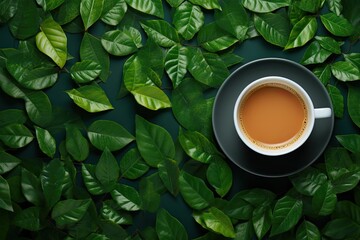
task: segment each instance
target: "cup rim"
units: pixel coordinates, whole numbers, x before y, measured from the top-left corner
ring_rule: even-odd
[[[313,129],[315,120],[314,113],[314,106],[310,97],[308,93],[297,83],[288,78],[273,75],[259,78],[255,80],[245,87],[241,92],[237,98],[233,111],[233,120],[237,134],[240,138],[244,144],[254,151],[263,155],[270,156],[276,156],[285,155],[297,149],[303,145],[309,137]],[[241,100],[245,97],[249,90],[259,85],[265,84],[270,82],[276,82],[284,84],[294,89],[300,96],[304,101],[307,107],[308,117],[306,127],[304,131],[298,139],[287,147],[276,149],[266,149],[255,144],[250,141],[243,132],[241,128],[240,124],[238,120],[238,111]]]

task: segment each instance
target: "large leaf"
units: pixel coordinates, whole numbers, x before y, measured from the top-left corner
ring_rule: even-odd
[[[69,96],[72,100],[73,98],[74,103],[85,110],[89,112],[99,112],[114,109],[107,96],[103,89],[100,86],[96,85],[87,85],[76,89],[68,90],[66,92]]]
[[[52,219],[55,220],[56,223],[59,227],[71,224],[73,224],[80,221],[88,209],[89,205],[90,205],[91,201],[90,199],[83,200],[67,199],[68,200],[59,201],[54,207],[51,214]]]
[[[106,187],[103,186],[97,178],[96,180],[95,171],[95,167],[97,166],[90,164],[82,164],[82,177],[86,187],[89,192],[94,195],[100,195],[106,192],[107,191]]]
[[[184,77],[187,72],[188,59],[187,52],[188,54],[187,48],[179,45],[175,45],[170,49],[168,51],[165,58],[165,69],[168,75],[172,81],[173,87],[176,88],[182,81]]]
[[[125,1],[126,0],[106,0],[105,2],[104,0],[103,12],[101,18],[101,20],[107,24],[114,26],[118,25],[125,15],[127,11],[127,5]]]
[[[333,189],[332,185],[328,182],[324,182],[321,187],[316,191],[312,200],[312,205],[313,209],[318,215],[322,216],[331,214],[334,210],[337,202],[337,197],[333,190]]]
[[[330,237],[333,239],[340,239],[338,240],[345,239],[358,238],[360,235],[360,228],[359,224],[348,218],[336,218],[334,219],[329,221],[326,225],[322,231],[323,235]]]
[[[353,81],[360,80],[360,71],[355,65],[350,62],[344,61],[337,61],[331,65],[331,70],[333,75],[339,80],[345,82],[349,81]]]
[[[158,167],[159,171],[159,175],[163,183],[170,193],[175,196],[178,194],[179,190],[179,180],[178,182],[179,176],[179,167],[177,166],[177,162],[174,160],[169,159],[165,159],[163,162],[159,163]]]
[[[294,25],[290,33],[289,39],[285,47],[285,50],[302,46],[304,45],[315,36],[318,27],[317,22],[315,17],[309,16],[304,16],[301,20]]]
[[[151,110],[157,110],[171,107],[171,103],[167,95],[159,88],[155,86],[145,86],[134,89],[130,92],[134,95],[135,100],[141,105]]]
[[[39,5],[43,7],[44,11],[50,11],[58,7],[62,4],[63,4],[64,0],[36,0],[36,1]]]
[[[60,25],[51,18],[48,18],[41,23],[40,27],[41,31],[36,36],[36,44],[39,50],[48,56],[61,68],[63,68],[66,62],[67,58],[67,38],[63,30]]]
[[[302,209],[303,205],[302,201],[294,199],[288,196],[284,196],[276,202],[273,212],[273,219],[272,223],[271,236],[274,236],[287,231],[289,230],[297,224],[302,214]]]
[[[289,4],[290,4],[288,0],[244,0],[243,3],[244,7],[250,10],[251,11],[259,13],[264,13],[271,12],[282,7],[289,6]]]
[[[98,149],[104,151],[106,147],[111,151],[116,151],[121,149],[134,140],[134,136],[133,136],[122,126],[118,123],[114,121],[106,120],[97,120],[90,125],[88,129],[88,136],[91,143]]]
[[[30,207],[17,212],[13,220],[15,226],[31,231],[38,231],[41,229],[40,216],[40,208],[38,207]]]
[[[327,30],[331,33],[336,36],[340,36],[344,37],[349,36],[353,33],[354,29],[352,25],[346,18],[342,17],[330,12],[326,14],[320,15],[321,22],[322,22]]]
[[[27,93],[25,97],[25,105],[26,111],[31,121],[36,124],[40,126],[45,126],[51,122],[52,118],[52,105],[49,98],[44,92],[40,91],[34,91],[36,92]]]
[[[192,3],[200,6],[206,9],[217,9],[221,10],[221,7],[218,1],[219,0],[188,0]]]
[[[36,5],[35,1],[21,0],[19,0],[18,5],[22,7],[18,7],[16,13],[9,23],[9,28],[12,34],[15,38],[24,40],[25,39],[35,35],[38,31],[39,27],[39,12]]]
[[[27,201],[31,202],[32,203],[37,206],[41,206],[44,202],[44,197],[42,189],[40,180],[36,175],[24,168],[22,168],[21,175],[21,186],[22,192]]]
[[[85,29],[86,30],[94,24],[101,17],[104,4],[104,0],[81,0],[80,9],[80,13]]]
[[[290,177],[290,179],[293,185],[298,192],[307,196],[313,196],[322,185],[326,182],[327,178],[326,174],[325,174],[321,172],[315,168],[310,167],[295,175]]]
[[[161,0],[151,0],[147,1],[139,0],[125,0],[128,5],[133,8],[141,12],[159,17],[160,18],[164,18],[164,11]]]
[[[289,20],[285,16],[281,14],[269,13],[262,14],[254,14],[254,24],[257,31],[261,34],[264,39],[272,44],[283,47],[287,44],[289,37],[291,28]]]
[[[179,43],[179,38],[175,28],[172,27],[171,24],[166,21],[162,20],[148,20],[141,23],[142,27],[149,37],[153,39],[157,44],[163,47],[170,47],[178,43]]]
[[[83,60],[85,61],[78,62],[73,65],[70,70],[70,72],[72,79],[74,79],[77,83],[82,84],[90,82],[96,79],[101,73],[102,68],[100,64],[91,60]]]
[[[321,239],[321,235],[319,230],[317,226],[309,221],[306,220],[305,219],[297,229],[296,234],[296,240],[319,240]]]
[[[20,164],[21,162],[22,161],[18,158],[4,151],[0,151],[0,160],[1,158],[0,165],[0,174],[3,174],[10,171]]]
[[[13,211],[13,208],[11,200],[10,189],[8,182],[1,176],[0,177],[0,208],[10,211]]]
[[[344,57],[346,61],[350,62],[356,66],[357,66],[358,69],[360,69],[360,53],[351,53],[347,54],[344,54]]]
[[[354,164],[350,156],[348,151],[344,148],[338,148],[328,148],[325,152],[325,162],[327,174],[331,180],[335,180],[342,176],[350,171],[350,169],[353,169]]]
[[[84,161],[89,155],[89,145],[87,139],[86,139],[78,128],[72,125],[68,125],[67,127],[66,125],[66,137],[65,141],[66,147],[67,152],[77,161]]]
[[[173,18],[173,23],[176,29],[181,35],[185,40],[189,40],[193,38],[196,33],[200,30],[204,23],[204,15],[200,7],[192,4],[189,2],[185,1],[185,2],[181,4],[178,8],[176,8]]]
[[[121,209],[123,209],[127,211],[136,211],[140,210],[141,206],[141,199],[139,194],[136,190],[136,189],[130,186],[122,184],[118,184],[115,188],[115,189],[111,191],[111,196]]]
[[[353,85],[349,85],[348,88],[348,94],[347,101],[348,111],[352,121],[359,127],[360,127],[360,103],[358,100],[360,97],[360,87],[355,86]]]
[[[145,63],[143,62],[141,58],[135,55],[133,55],[126,61],[124,65],[123,76],[124,85],[126,89],[126,90],[131,91],[146,86],[152,86],[156,85],[149,76],[152,72],[150,67]],[[159,75],[158,77],[156,73],[157,80],[160,80]]]
[[[136,179],[140,177],[144,174],[149,170],[149,167],[146,163],[141,156],[137,148],[133,148],[126,152],[125,155],[121,158],[120,163],[120,169],[121,177],[124,177],[128,179]]]
[[[105,148],[97,164],[96,163],[95,173],[96,177],[102,185],[104,185],[110,188],[114,187],[117,182],[119,178],[120,173],[120,169],[118,164],[115,158],[112,154],[108,148]]]
[[[50,133],[48,130],[35,126],[36,133],[36,137],[41,151],[51,158],[55,155],[56,149],[56,142],[54,138]]]
[[[232,171],[228,164],[223,160],[220,157],[218,160],[211,162],[208,168],[206,173],[207,179],[212,186],[214,187],[216,192],[222,197],[224,197],[229,191],[232,186],[233,178]]]
[[[315,41],[308,46],[301,60],[301,64],[306,65],[313,64],[317,64],[325,62],[330,56],[333,53],[325,49],[320,46],[319,42]]]
[[[330,65],[327,65],[323,66],[315,67],[313,70],[313,72],[323,84],[324,85],[326,86],[329,82],[332,74],[331,73],[331,67]]]
[[[333,216],[337,218],[341,218],[343,217],[348,218],[354,221],[359,224],[360,224],[360,207],[356,204],[355,203],[348,200],[342,200],[344,201],[339,201],[337,205],[334,213]]]
[[[118,56],[124,56],[135,52],[138,48],[142,47],[142,45],[141,40],[142,40],[140,32],[136,29],[131,27],[127,28],[122,29],[124,30],[114,30],[106,32],[102,37],[101,42],[102,45],[107,52],[113,55]]]
[[[342,118],[344,113],[344,100],[343,96],[341,92],[337,87],[330,84],[328,84],[327,87],[327,89],[333,105],[335,117],[337,117]]]
[[[188,238],[187,232],[183,225],[174,217],[169,214],[166,210],[162,209],[157,213],[156,222],[156,231],[158,236],[160,240],[187,240]]]
[[[255,208],[252,214],[252,221],[253,225],[256,235],[261,240],[264,236],[270,229],[272,221],[272,212],[271,207],[272,206],[264,204],[266,205],[260,205],[259,207]]]
[[[181,194],[187,204],[192,208],[198,210],[204,209],[210,205],[214,199],[214,196],[212,191],[208,188],[203,180],[197,177],[191,175],[183,171],[180,174],[179,181],[179,185]]]
[[[33,135],[30,131],[26,126],[22,124],[18,124],[14,123],[15,124],[10,124],[3,127],[0,127],[0,140],[7,146],[13,148],[21,148],[29,144],[34,139]]]

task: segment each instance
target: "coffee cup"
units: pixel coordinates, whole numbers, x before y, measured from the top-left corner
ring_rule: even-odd
[[[258,153],[269,156],[277,156],[287,154],[297,149],[304,144],[309,137],[313,129],[315,120],[321,118],[327,118],[332,116],[332,112],[331,108],[314,108],[311,98],[305,90],[297,83],[287,78],[278,76],[268,76],[256,80],[252,82],[243,89],[237,99],[234,107],[233,118],[236,131],[243,142],[250,148]]]

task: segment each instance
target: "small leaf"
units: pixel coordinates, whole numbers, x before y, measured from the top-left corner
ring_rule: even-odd
[[[342,61],[337,61],[331,65],[331,70],[333,75],[339,80],[345,82],[349,81],[353,81],[360,80],[360,70],[354,65],[350,62]]]
[[[350,62],[356,66],[357,66],[358,69],[360,69],[360,53],[351,53],[347,54],[343,54],[346,61],[349,62]]]
[[[91,60],[86,60],[76,63],[71,67],[70,72],[72,79],[74,79],[77,83],[82,84],[90,82],[94,80],[101,74],[101,69],[102,71],[101,65]]]
[[[327,87],[327,89],[333,105],[335,117],[342,118],[344,113],[344,100],[340,90],[337,87],[330,84],[328,84]]]
[[[43,192],[41,188],[41,183],[38,177],[26,169],[22,167],[21,176],[21,186],[22,192],[27,201],[31,202],[32,203],[37,206],[40,206],[44,204],[44,197]]]
[[[41,31],[36,36],[36,44],[39,50],[48,56],[61,68],[63,68],[66,62],[67,58],[67,38],[63,30],[60,25],[51,18],[49,18],[41,23],[40,27]]]
[[[151,0],[144,2],[146,1],[140,0],[125,0],[128,5],[133,8],[141,12],[159,17],[160,18],[164,18],[164,11],[163,7],[162,2],[161,0]]]
[[[0,208],[13,212],[13,208],[11,200],[10,189],[8,182],[1,176],[0,177]]]
[[[33,36],[38,32],[39,26],[39,18],[40,18],[36,3],[34,2],[36,1],[19,0],[18,5],[19,6],[14,16],[9,22],[9,28],[12,34],[15,38],[23,40]]]
[[[218,160],[214,161],[211,162],[208,168],[206,173],[207,179],[211,185],[215,188],[215,191],[221,196],[219,197],[224,197],[228,192],[230,189],[232,185],[232,181],[233,177],[231,168],[229,166],[223,159],[219,158]]]
[[[159,46],[166,47],[170,47],[178,43],[179,43],[179,38],[177,33],[175,29],[167,21],[161,20],[148,20],[141,23],[141,25],[148,36],[154,40]]]
[[[57,9],[57,12],[54,17],[59,24],[62,25],[69,23],[79,16],[80,12],[80,4],[81,0],[65,0],[63,4]]]
[[[252,216],[252,221],[253,225],[256,235],[259,239],[262,239],[266,233],[270,230],[272,219],[272,211],[270,205],[262,205],[254,209]]]
[[[187,52],[188,54],[187,48],[184,47],[179,45],[174,45],[173,47],[169,49],[166,55],[165,60],[165,68],[168,75],[172,81],[174,88],[175,88],[180,84],[184,77],[187,72],[188,59]]]
[[[223,61],[227,67],[230,67],[237,64],[242,62],[244,59],[241,57],[233,53],[225,53],[227,54],[220,55],[220,57]]]
[[[42,91],[34,91],[36,92],[27,93],[25,97],[25,105],[26,111],[31,121],[36,124],[40,126],[45,126],[51,122],[52,118],[52,105],[48,96]]]
[[[204,14],[199,6],[194,5],[187,1],[184,1],[180,6],[176,8],[173,18],[173,23],[176,29],[185,40],[189,40],[193,38],[196,33],[200,30],[204,23]]]
[[[4,151],[0,151],[0,160],[1,158],[0,165],[0,173],[1,175],[10,171],[20,164],[21,162],[22,161],[18,158]]]
[[[334,12],[336,15],[340,16],[343,9],[342,2],[341,0],[327,0],[327,1],[330,11]]]
[[[68,90],[66,92],[69,96],[72,100],[73,98],[74,103],[85,110],[89,112],[99,112],[114,109],[107,96],[103,89],[100,86],[96,85],[87,85],[76,89]]]
[[[218,1],[219,0],[188,0],[192,3],[200,6],[206,9],[210,9],[209,10],[213,9],[217,9],[221,10],[221,7]]]
[[[104,151],[107,147],[111,151],[116,151],[121,149],[127,145],[134,140],[134,136],[131,135],[123,126],[118,123],[114,121],[106,120],[97,120],[92,123],[89,127],[87,132],[90,143],[98,149]]]
[[[112,154],[108,148],[105,148],[97,164],[96,163],[95,173],[96,177],[102,185],[106,186],[111,189],[115,185],[118,180],[120,171],[119,166],[115,158]]]
[[[357,100],[360,99],[360,88],[356,86],[350,85],[348,85],[348,92],[347,101],[348,111],[351,119],[359,128],[360,126],[360,102]]]
[[[142,40],[140,32],[136,29],[131,27],[127,28],[122,29],[124,30],[114,30],[106,32],[102,37],[101,42],[102,45],[107,52],[115,56],[125,56],[130,54],[136,52],[138,48],[142,47],[142,45],[141,40]]]
[[[347,19],[342,16],[339,16],[334,13],[331,12],[326,14],[320,15],[321,22],[322,22],[327,30],[331,33],[336,36],[346,37],[352,35],[354,29],[352,25]]]
[[[174,217],[169,214],[166,210],[162,209],[157,213],[156,222],[156,231],[160,240],[187,240],[188,236],[186,230],[182,224]]]
[[[16,213],[16,214],[13,220],[15,226],[31,231],[38,231],[41,229],[40,218],[40,211],[39,207],[30,207]]]
[[[54,207],[51,214],[52,219],[56,221],[56,225],[60,227],[78,222],[81,220],[88,209],[89,205],[90,205],[91,201],[90,199],[83,200],[67,199],[68,200],[59,201]]]
[[[125,0],[119,0],[115,1],[104,1],[103,12],[101,18],[101,20],[107,24],[114,26],[118,25],[125,15],[127,11],[127,5]]]
[[[116,203],[111,200],[109,200],[104,202],[102,207],[100,211],[100,213],[103,218],[116,224],[122,225],[123,224],[132,224],[132,219],[131,215],[129,215],[121,211],[118,211],[119,206],[116,206]]]
[[[185,0],[166,0],[170,5],[171,7],[175,8],[179,7],[179,5]]]
[[[25,125],[19,124],[13,123],[15,124],[10,124],[3,127],[0,127],[0,140],[7,146],[13,148],[21,148],[27,145],[32,141],[34,137],[30,131]]]
[[[130,92],[134,95],[136,101],[141,105],[151,110],[157,110],[165,108],[169,108],[171,107],[171,103],[167,95],[159,88],[155,86],[145,86],[134,89]]]
[[[101,16],[104,4],[104,0],[81,0],[80,9],[80,14],[86,30],[94,24]]]
[[[359,169],[354,169],[356,170],[349,170],[345,173],[341,174],[342,175],[332,181],[333,190],[335,194],[347,192],[353,189],[358,185],[360,178],[360,173]]]
[[[117,184],[117,185],[114,190],[111,191],[111,196],[121,209],[123,209],[127,211],[136,211],[140,210],[141,206],[141,199],[139,194],[136,190],[136,189],[130,186],[122,184]]]
[[[337,54],[341,54],[341,47],[340,49],[341,44],[340,44],[334,39],[330,37],[324,36],[316,36],[315,38],[319,43],[321,47],[333,53]]]
[[[41,6],[42,6],[45,12],[48,11],[50,11],[58,7],[65,2],[63,1],[65,0],[36,0],[37,3]]]
[[[301,60],[301,64],[306,65],[313,64],[317,64],[325,62],[330,56],[333,53],[325,49],[320,46],[319,42],[315,41],[308,46]]]
[[[314,210],[317,214],[321,216],[325,216],[330,214],[334,211],[337,201],[337,197],[333,190],[333,188],[330,182],[324,182],[321,187],[316,191],[312,200],[312,206]]]
[[[97,166],[90,164],[82,164],[82,177],[86,187],[89,192],[94,195],[100,195],[106,192],[107,190],[104,186],[103,187],[98,179],[96,179],[95,172],[95,167]]]
[[[331,76],[331,66],[329,65],[323,65],[325,66],[320,66],[313,69],[313,72],[317,77],[323,84],[325,86],[327,85],[330,80]]]
[[[304,220],[301,224],[297,229],[296,234],[296,240],[319,240],[321,239],[321,235],[319,230],[316,225],[308,221]]]
[[[145,177],[141,179],[140,184],[140,189],[139,189],[142,202],[142,209],[151,212],[156,212],[160,206],[161,198],[160,192],[165,192],[165,188],[160,178],[158,173],[154,173],[148,177]],[[161,188],[159,191],[159,187]]]
[[[51,158],[53,157],[56,151],[56,142],[52,135],[45,129],[35,126],[36,133],[36,137],[41,151]]]
[[[89,155],[89,146],[88,142],[79,129],[73,126],[70,125],[66,127],[66,138],[65,142],[67,151],[75,160],[80,161],[84,161]]]
[[[163,183],[170,193],[174,196],[178,195],[179,189],[179,168],[177,165],[176,161],[170,159],[166,159],[158,165],[159,173],[159,175]]]
[[[338,148],[328,148],[325,152],[325,163],[327,174],[331,180],[335,180],[342,176],[343,174],[347,173],[352,169],[354,165],[348,151],[344,148],[336,147]]]
[[[287,0],[275,0],[270,1],[266,0],[244,0],[243,3],[244,7],[250,10],[251,11],[259,13],[264,13],[271,12],[282,7],[283,7],[289,6],[289,1]]]
[[[298,22],[294,25],[290,33],[290,34],[288,42],[285,47],[285,50],[302,46],[304,45],[315,36],[318,27],[317,22],[315,17],[309,16],[305,16]]]
[[[129,179],[136,179],[140,177],[146,173],[149,169],[149,167],[146,163],[141,156],[139,152],[136,148],[133,148],[126,152],[125,155],[121,158],[120,163],[120,167],[121,177],[123,177]]]

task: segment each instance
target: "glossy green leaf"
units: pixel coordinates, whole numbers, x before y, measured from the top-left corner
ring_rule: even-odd
[[[188,238],[187,232],[184,226],[174,217],[168,212],[164,209],[162,209],[158,211],[156,219],[156,231],[158,236],[160,240],[187,240]]]
[[[240,223],[235,226],[235,232],[236,236],[235,239],[240,239],[249,240],[253,239],[255,233],[254,232],[253,226],[251,222],[249,221],[241,223]]]
[[[343,54],[344,57],[347,62],[350,62],[356,66],[357,66],[358,69],[360,69],[360,53],[351,53],[347,54]]]
[[[340,16],[342,12],[343,9],[342,2],[341,0],[327,0],[327,3],[329,7],[330,11],[334,12],[336,15]]]
[[[149,169],[149,167],[143,159],[140,154],[137,148],[133,148],[126,152],[125,155],[121,158],[120,163],[120,169],[121,177],[123,177],[129,179],[137,179],[146,173]]]
[[[103,48],[100,40],[94,36],[86,32],[83,37],[80,47],[80,57],[82,61],[87,60],[91,60],[101,65],[102,69],[100,76],[99,76],[101,80],[105,82],[110,74],[110,59],[108,54],[104,48]]]
[[[336,139],[338,140],[341,145],[351,152],[355,153],[359,153],[360,152],[359,147],[360,149],[360,135],[354,134],[348,134],[346,135],[336,135]]]
[[[341,218],[343,217],[348,218],[354,221],[359,224],[360,222],[360,207],[356,204],[355,203],[348,200],[342,200],[337,203],[336,208],[334,214],[333,213],[334,218]]]
[[[241,2],[234,0],[230,0],[228,1],[224,1],[221,7],[223,9],[220,11],[215,11],[215,21],[219,27],[230,33],[240,41],[244,40],[249,27],[249,22],[248,15]]]
[[[312,200],[312,205],[313,209],[318,215],[323,216],[331,214],[334,210],[337,202],[337,197],[333,190],[333,188],[330,182],[324,182],[320,188],[316,191]]]
[[[214,196],[212,191],[208,188],[203,180],[197,177],[191,175],[183,171],[180,173],[179,182],[180,192],[183,198],[188,205],[192,208],[198,210],[204,209],[210,205],[214,199]]]
[[[0,165],[0,174],[2,174],[6,173],[10,171],[20,164],[21,162],[22,161],[18,158],[4,151],[0,151],[0,160],[1,158]]]
[[[320,16],[321,21],[327,30],[331,33],[336,36],[346,37],[351,35],[353,33],[354,29],[352,25],[347,19],[342,16],[339,16],[334,13],[329,13],[321,15]]]
[[[336,40],[331,37],[323,36],[316,36],[315,38],[319,43],[321,47],[333,53],[337,54],[341,54],[341,47],[340,49],[341,44],[336,41]]]
[[[160,18],[164,18],[164,11],[161,0],[151,0],[144,2],[146,1],[140,0],[125,0],[128,5],[133,8],[139,11],[147,14],[156,16]]]
[[[241,192],[238,192],[228,201],[226,205],[221,208],[222,211],[231,218],[233,219],[244,220],[249,220],[253,217],[254,206],[246,200],[242,199]],[[267,206],[267,202],[263,202],[265,206],[266,204]]]
[[[215,22],[212,22],[202,27],[199,32],[198,35],[197,39],[202,48],[203,48],[210,52],[216,52],[227,49],[239,41],[237,39],[225,31],[220,28]]]
[[[220,196],[220,197],[224,197],[229,191],[232,186],[233,180],[233,176],[232,171],[228,164],[223,160],[223,159],[219,158],[217,160],[210,162],[209,166],[206,173],[207,179],[211,185]]]
[[[188,0],[192,3],[196,5],[198,5],[206,9],[210,9],[209,10],[213,9],[217,9],[222,10],[220,5],[218,1],[219,0]]]
[[[290,33],[289,39],[285,47],[285,50],[302,46],[304,45],[315,36],[318,27],[317,22],[315,17],[309,16],[304,16],[301,20],[294,25]]]
[[[82,177],[86,187],[89,192],[93,195],[100,195],[106,192],[107,190],[100,182],[97,178],[96,180],[95,171],[95,167],[97,166],[90,164],[82,164]]]
[[[194,5],[187,1],[183,2],[179,7],[177,7],[174,13],[173,19],[173,23],[175,27],[178,32],[185,40],[189,40],[193,38],[196,33],[200,30],[204,23],[204,14],[199,6]]]
[[[123,126],[118,123],[114,121],[106,120],[97,120],[90,125],[88,129],[88,137],[91,143],[98,149],[104,151],[107,147],[111,151],[116,151],[121,149],[134,140],[134,136],[131,135]]]
[[[52,105],[49,98],[44,92],[40,91],[35,91],[37,92],[33,92],[26,94],[25,99],[25,105],[26,111],[31,121],[36,124],[40,126],[46,126],[52,119]]]
[[[61,68],[63,68],[66,62],[67,58],[67,38],[61,26],[51,18],[48,18],[41,23],[40,27],[41,31],[36,36],[36,44],[39,50],[48,56]]]
[[[104,91],[100,86],[96,85],[88,85],[75,89],[65,91],[74,102],[77,105],[85,110],[89,112],[100,112],[108,110],[115,109],[114,108],[110,102]]]
[[[23,229],[25,229],[31,231],[38,231],[41,229],[40,216],[40,211],[39,207],[30,207],[17,212],[13,220],[14,224],[15,225]]]
[[[360,126],[360,102],[357,100],[360,99],[360,88],[356,86],[352,85],[349,85],[348,88],[348,92],[347,101],[348,111],[351,119],[359,128]]]
[[[270,43],[281,47],[285,47],[288,41],[290,33],[291,28],[289,20],[284,15],[273,13],[266,13],[262,14],[254,14],[254,24],[256,29],[264,39]]]
[[[159,175],[164,185],[171,194],[175,196],[178,194],[179,190],[179,168],[176,161],[174,160],[168,159],[164,159],[164,161],[160,162],[158,166],[159,171]]]
[[[161,80],[163,75],[164,69],[164,52],[162,48],[155,42],[150,38],[148,38],[145,45],[138,51],[137,56],[139,59],[141,63],[151,70],[150,73],[146,73],[150,76],[147,76],[149,80],[150,80],[156,85],[160,87],[161,85]],[[154,79],[155,76],[151,76],[155,74],[158,79]]]
[[[44,198],[43,191],[42,191],[40,179],[33,173],[24,168],[22,168],[21,173],[21,189],[23,194],[27,201],[31,202],[32,203],[37,206],[41,206],[44,202]]]
[[[103,202],[103,205],[100,211],[100,213],[103,218],[116,224],[121,224],[119,225],[128,224],[132,224],[132,220],[131,215],[126,214],[125,212],[119,211],[119,207],[116,204],[116,203],[111,200],[110,200]]]
[[[11,201],[10,188],[8,183],[1,175],[0,177],[0,208],[7,210],[12,212],[13,210],[12,202]]]
[[[32,141],[34,137],[30,131],[26,126],[22,124],[18,124],[14,123],[15,124],[10,124],[3,127],[0,127],[0,140],[7,146],[13,148],[21,148],[27,145]]]
[[[104,0],[81,0],[80,7],[80,14],[86,30],[93,25],[96,21],[100,19],[102,12],[104,4]]]
[[[327,87],[327,89],[333,105],[335,117],[342,118],[344,113],[344,100],[343,95],[342,95],[340,90],[337,87],[330,84],[328,84]]]
[[[175,154],[175,146],[171,136],[166,129],[162,127],[152,123],[137,115],[135,120],[136,124],[136,139],[138,148],[141,155],[147,164],[153,167],[157,167],[157,165],[163,161],[168,158],[174,158]]]
[[[71,125],[67,125],[69,126],[66,126],[66,137],[65,141],[66,147],[67,152],[77,161],[82,161],[86,160],[89,155],[89,145],[87,140],[83,135],[80,130],[76,127]]]
[[[274,236],[287,231],[294,227],[298,222],[301,217],[302,213],[303,204],[302,201],[294,199],[293,198],[288,196],[284,196],[278,200],[277,201],[274,208],[273,213],[272,227],[270,236]]]
[[[64,0],[36,0],[36,1],[44,10],[45,11],[50,11],[58,7],[62,4],[63,4]]]
[[[159,88],[155,86],[144,86],[135,89],[131,91],[137,103],[151,110],[157,110],[165,108],[169,108],[171,107],[171,103],[167,95]]]
[[[307,0],[297,0],[299,1],[295,1],[295,3],[294,3],[297,7],[303,11],[311,13],[315,13],[319,11],[320,8],[323,1],[321,0],[305,1]]]
[[[227,67],[230,67],[242,62],[244,59],[240,56],[236,54],[232,53],[226,53],[222,55],[220,55],[220,57]]]
[[[342,13],[345,18],[349,20],[349,22],[353,25],[354,29],[353,35],[350,38],[351,41],[355,41],[359,39],[360,33],[360,28],[359,24],[360,18],[358,14],[359,6],[356,4],[357,2],[353,0],[346,0],[341,2],[343,6],[343,10]]]
[[[12,1],[1,0],[0,3],[0,23],[4,23],[8,21],[10,19],[16,14],[18,7],[18,0]]]
[[[327,223],[322,231],[323,235],[330,237],[333,239],[349,239],[354,238],[356,239],[359,235],[360,237],[360,228],[359,224],[348,218],[337,218],[332,220],[331,220]]]
[[[320,46],[319,42],[315,41],[308,46],[301,60],[301,64],[306,65],[313,64],[317,64],[325,62],[330,56],[333,53],[325,49]]]
[[[317,226],[311,222],[306,220],[305,219],[297,229],[296,232],[296,240],[319,240],[321,239],[321,235],[319,230]]]
[[[63,186],[64,181],[65,182],[66,178],[66,174],[65,169],[62,163],[58,159],[54,159],[44,166],[41,172],[40,177],[41,184],[44,194],[46,202],[48,207],[52,207],[53,206],[59,201],[62,194]]]
[[[327,174],[331,180],[335,180],[337,179],[346,173],[347,173],[353,168],[354,164],[352,160],[348,151],[344,148],[337,147],[335,148],[328,148],[325,152],[324,157],[325,155],[325,162]]]
[[[125,62],[124,67],[123,74],[124,84],[125,88],[129,91],[132,91],[138,88],[139,88],[150,85],[150,86],[154,86],[156,84],[149,77],[151,70],[151,68],[144,64],[140,57],[133,55]],[[157,78],[159,79],[158,75]]]
[[[105,2],[104,0],[103,12],[101,18],[101,20],[105,23],[114,26],[118,25],[121,21],[125,15],[127,11],[127,5],[125,0],[106,0]]]
[[[79,16],[80,12],[80,4],[81,0],[65,0],[63,4],[56,10],[58,10],[55,15],[54,17],[57,22],[61,25],[63,25],[69,23]]]
[[[147,177],[142,178],[140,182],[140,186],[139,191],[142,202],[142,209],[151,212],[156,212],[158,209],[160,205],[161,199],[161,193],[166,191],[164,186],[160,178],[158,173],[155,173]]]
[[[130,186],[122,184],[117,184],[117,185],[114,190],[111,191],[111,196],[121,209],[123,209],[127,211],[136,211],[140,210],[141,206],[141,199],[139,194],[136,189]]]
[[[347,192],[353,189],[358,185],[360,178],[360,170],[358,169],[354,169],[356,170],[349,170],[345,173],[341,174],[339,177],[332,181],[333,190],[335,194]]]
[[[14,98],[25,98],[27,90],[25,89],[24,89],[12,79],[11,75],[7,72],[5,68],[0,68],[0,76],[2,80],[1,82],[0,80],[0,86],[3,92],[4,92],[8,95]]]
[[[50,133],[48,130],[35,126],[36,133],[36,137],[41,151],[51,158],[53,157],[56,151],[56,142],[54,138]]]
[[[323,84],[325,87],[329,82],[332,74],[331,73],[331,66],[329,65],[325,65],[323,66],[315,67],[313,70],[313,72],[317,77]]]
[[[142,45],[141,40],[142,40],[140,32],[136,29],[131,27],[129,28],[125,28],[122,30],[114,30],[106,32],[102,37],[101,42],[102,45],[107,52],[113,55],[118,56],[123,56],[128,55],[137,51],[138,48],[142,47]]]
[[[255,208],[252,214],[252,222],[256,235],[258,239],[262,239],[269,230],[270,230],[272,221],[272,210],[270,205],[260,205],[259,207]]]
[[[162,20],[148,20],[141,23],[141,25],[148,36],[149,37],[153,39],[159,46],[166,47],[170,47],[178,43],[179,43],[179,38],[177,32],[174,27],[170,26],[172,25],[166,21]]]
[[[244,0],[243,3],[244,7],[250,10],[251,11],[259,13],[264,13],[271,12],[282,7],[285,7],[290,5],[289,1],[287,0]]]
[[[180,83],[181,83],[184,77],[187,72],[188,59],[187,52],[188,54],[187,48],[179,45],[174,45],[173,47],[169,49],[166,55],[165,60],[165,69],[168,75],[172,81],[172,83],[175,89]]]
[[[54,207],[51,214],[52,219],[55,220],[56,223],[59,227],[79,222],[86,212],[92,200],[88,199],[84,200],[66,199],[68,200],[59,201]]]
[[[349,81],[353,81],[360,80],[360,71],[355,65],[350,62],[344,61],[337,61],[331,65],[331,70],[333,75],[339,80],[345,82]]]
[[[120,173],[120,169],[118,164],[117,161],[108,148],[105,148],[97,164],[96,163],[95,173],[96,177],[102,185],[104,185],[110,188],[113,188],[110,186],[115,186],[119,178]]]
[[[291,24],[294,25],[304,17],[307,13],[299,8],[297,5],[293,4],[288,7],[288,16]]]
[[[19,109],[8,109],[0,111],[0,126],[4,126],[12,123],[16,123],[23,124],[27,121],[27,117],[24,111]]]
[[[293,185],[298,192],[307,196],[313,196],[322,185],[326,182],[327,178],[326,174],[325,174],[314,168],[309,167],[303,171],[290,177],[290,179]]]
[[[195,79],[200,82],[211,87],[216,87],[220,86],[225,79],[229,74],[228,70],[225,64],[217,54],[204,52],[199,49],[193,49],[188,53],[192,56],[189,60],[188,70]]]
[[[171,7],[175,8],[179,7],[179,5],[183,2],[185,1],[183,0],[166,0],[170,5]]]
[[[90,82],[96,79],[101,74],[102,68],[100,64],[91,60],[83,60],[85,61],[78,62],[73,65],[70,70],[70,72],[72,79],[74,79],[77,83],[82,84]]]

